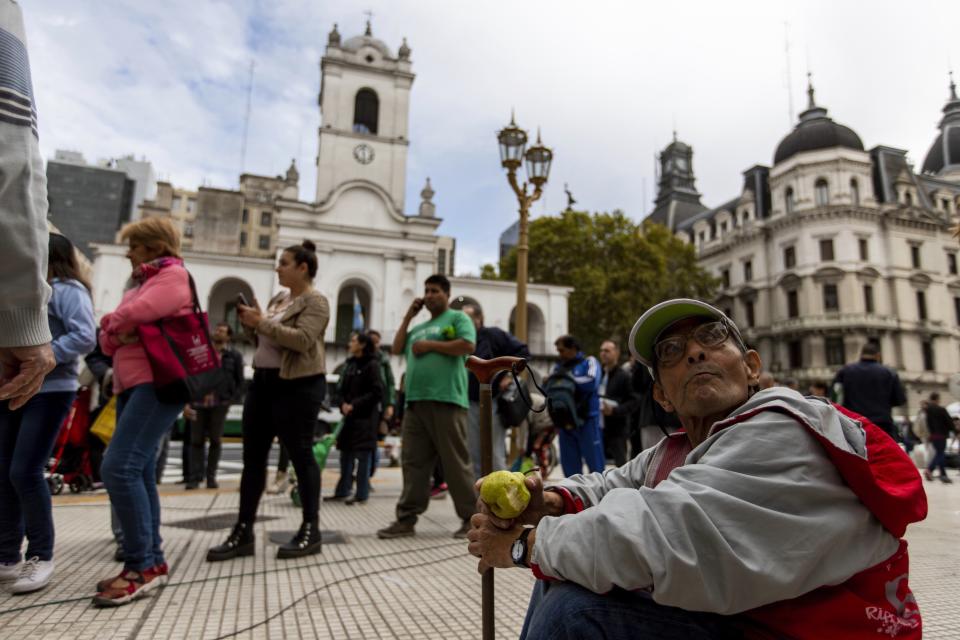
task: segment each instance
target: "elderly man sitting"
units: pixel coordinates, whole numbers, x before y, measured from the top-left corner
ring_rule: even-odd
[[[532,497],[526,511],[513,521],[498,520],[481,502],[468,536],[470,553],[482,559],[478,568],[528,566],[538,578],[521,637],[530,638],[845,638],[921,638],[921,615],[908,585],[908,555],[903,535],[907,525],[926,517],[926,499],[917,469],[896,443],[870,422],[820,398],[804,396],[783,386],[757,391],[761,363],[758,353],[747,348],[735,324],[715,307],[694,300],[680,299],[660,303],[643,314],[632,330],[629,345],[636,358],[653,371],[656,402],[678,416],[684,428],[617,469],[568,478],[544,490],[538,479],[527,478]]]

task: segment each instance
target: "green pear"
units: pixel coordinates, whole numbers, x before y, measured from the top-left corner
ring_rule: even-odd
[[[492,473],[485,477],[481,485],[480,494],[481,498],[496,516],[503,519],[512,519],[517,517],[526,509],[531,497],[524,481],[525,477],[523,473],[501,470]]]

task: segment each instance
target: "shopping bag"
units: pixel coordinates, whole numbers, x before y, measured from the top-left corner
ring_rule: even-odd
[[[200,402],[209,393],[221,390],[224,385],[225,375],[221,368],[219,356],[210,339],[207,314],[201,310],[193,278],[188,275],[193,299],[193,310],[190,314],[166,318],[156,322],[139,326],[138,335],[145,351],[153,374],[155,391],[159,400],[166,403]]]
[[[95,435],[106,445],[110,444],[116,425],[116,396],[112,396],[104,407],[100,411],[90,430],[91,433]]]
[[[334,427],[331,433],[327,434],[318,440],[313,446],[313,453],[321,472],[324,470],[329,453],[334,445],[339,434],[343,427],[344,420],[340,420]]]

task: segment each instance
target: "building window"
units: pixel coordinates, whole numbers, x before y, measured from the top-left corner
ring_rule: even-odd
[[[744,279],[745,282],[749,282],[753,280],[752,265],[752,260],[748,260],[743,263]]]
[[[783,259],[784,261],[784,268],[789,269],[795,267],[796,261],[796,252],[794,246],[789,246],[784,249]]]
[[[928,319],[926,302],[925,295],[925,291],[917,291],[916,294],[918,313],[918,317],[920,321],[925,321]]]
[[[865,238],[859,238],[858,241],[860,260],[863,261],[869,261],[869,253],[868,240]]]
[[[722,284],[723,288],[730,288],[730,273],[729,269],[721,269],[721,276]]]
[[[911,192],[909,191],[905,191],[904,194],[904,201],[907,206],[912,206],[913,204],[913,197]]]
[[[755,314],[754,305],[753,301],[745,301],[744,304],[745,309],[746,321],[747,326],[751,328],[755,326]]]
[[[355,98],[355,105],[353,131],[357,133],[373,134],[377,134],[378,130],[378,119],[379,101],[375,92],[368,88],[363,88],[358,91]]]
[[[249,221],[249,212],[247,209],[243,209],[242,214],[242,223],[246,225]]]
[[[842,337],[826,337],[825,342],[826,362],[828,366],[843,365],[845,362],[844,342]]]
[[[947,252],[948,271],[950,275],[958,275],[957,258],[956,253],[952,252]]]
[[[270,247],[270,235],[260,235],[258,243],[259,249],[264,250],[268,250]]]
[[[701,230],[698,234],[699,244],[701,244],[701,245],[705,243],[705,233]]]
[[[824,310],[828,312],[835,312],[839,311],[838,289],[836,284],[825,284],[823,288],[823,298]]]
[[[194,198],[188,198],[186,202],[187,203],[187,207],[186,209],[188,213],[192,213],[195,211],[196,205],[196,199]]]
[[[263,227],[270,227],[272,223],[272,212],[268,211],[261,212],[260,225]]]
[[[720,224],[720,230],[721,234],[725,234],[727,230],[727,222],[725,221]]]
[[[788,357],[789,367],[792,369],[801,369],[803,364],[802,353],[802,342],[799,340],[796,340],[788,342]]]
[[[792,187],[788,187],[785,191],[785,206],[787,214],[792,214],[795,206],[794,193]]]
[[[241,231],[240,236],[240,247],[242,248],[246,248],[248,241],[248,235],[246,231]]]
[[[921,260],[920,245],[912,244],[911,247],[911,263],[913,268],[917,269],[921,268]]]
[[[859,206],[860,202],[860,195],[858,181],[855,179],[851,179],[850,184],[851,203],[855,206]]]
[[[955,316],[957,324],[960,325],[960,297],[954,297]]]
[[[181,205],[182,199],[180,196],[173,196],[171,204],[171,211],[177,211],[181,209]]]
[[[925,371],[935,371],[935,365],[933,345],[931,340],[927,340],[922,343],[923,366]]]
[[[829,204],[829,190],[827,181],[822,178],[816,181],[815,186],[815,200],[816,206],[821,207]]]
[[[441,275],[447,275],[446,262],[447,253],[445,248],[439,248],[437,256],[437,273]]]
[[[820,255],[821,261],[834,261],[834,245],[832,239],[823,239],[819,241]]]
[[[864,285],[863,289],[865,310],[866,312],[871,314],[874,313],[874,308],[873,287],[870,285]]]
[[[795,318],[799,317],[799,313],[798,294],[797,290],[787,291],[787,296],[788,318]]]
[[[191,222],[186,222],[184,225],[184,238],[192,238],[194,234],[193,223]]]

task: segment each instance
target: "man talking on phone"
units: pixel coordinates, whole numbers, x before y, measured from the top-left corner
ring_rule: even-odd
[[[396,522],[376,533],[381,538],[414,536],[417,517],[426,510],[430,500],[431,478],[437,459],[441,461],[449,491],[462,524],[453,537],[465,539],[475,509],[476,497],[467,443],[468,382],[465,360],[475,350],[476,334],[474,324],[466,314],[449,308],[450,282],[444,275],[433,275],[426,279],[424,297],[413,300],[393,340],[393,353],[403,353],[406,359],[405,408],[402,426],[402,459],[403,489],[396,508]],[[430,314],[430,319],[409,329],[412,320],[424,307]]]

